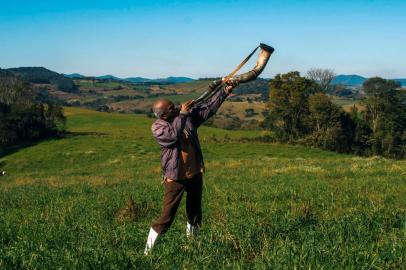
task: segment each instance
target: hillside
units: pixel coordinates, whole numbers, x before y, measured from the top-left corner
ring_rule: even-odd
[[[256,142],[247,140],[264,134],[259,131],[229,131],[205,127],[199,130],[207,167],[204,191],[204,223],[200,237],[188,242],[184,234],[186,219],[184,213],[184,201],[173,226],[157,247],[151,258],[142,255],[149,226],[161,211],[162,188],[160,184],[159,149],[150,134],[150,125],[153,120],[144,116],[112,113],[103,113],[77,108],[65,108],[70,135],[62,139],[46,141],[18,150],[0,159],[0,170],[6,170],[9,175],[0,179],[0,269],[43,269],[51,265],[56,268],[172,269],[175,264],[178,268],[199,269],[274,269],[282,266],[288,268],[337,269],[402,268],[406,261],[406,228],[405,224],[406,206],[406,162],[374,158],[363,158],[301,147]],[[117,213],[131,194],[137,205],[137,215],[134,221],[117,219]]]
[[[10,69],[26,78],[34,84],[35,93],[39,100],[46,101],[67,106],[84,107],[107,112],[138,113],[150,115],[152,104],[159,98],[167,98],[176,103],[180,103],[196,98],[205,91],[210,83],[214,78],[210,78],[194,80],[186,77],[170,77],[162,79],[150,79],[139,77],[135,77],[123,79],[110,75],[95,77],[85,77],[78,73],[64,75],[42,68],[28,68]],[[269,91],[269,79],[259,78],[251,82],[240,85],[233,91],[235,95],[227,99],[226,103],[219,113],[211,122],[211,126],[229,129],[260,129],[267,113],[267,106]],[[333,101],[348,111],[355,105],[361,110],[360,99],[363,95],[362,89],[358,86],[343,86],[343,84],[361,84],[367,79],[357,75],[338,75],[334,81]]]
[[[406,79],[393,79],[396,81],[400,83],[402,87],[406,87]]]
[[[10,71],[20,76],[30,83],[37,84],[47,84],[60,91],[74,93],[78,90],[74,83],[72,79],[66,77],[62,74],[52,71],[43,67],[20,67],[18,68],[10,68],[5,70]]]
[[[64,76],[70,78],[75,79],[79,79],[87,77],[78,73],[73,73],[71,74],[64,74]]]
[[[338,75],[335,77],[334,78],[332,82],[333,85],[337,85],[340,84],[350,86],[361,86],[368,78],[362,76],[356,75],[352,74],[354,75]],[[393,79],[393,80],[398,82],[402,86],[406,86],[406,79]]]
[[[139,83],[146,83],[167,84],[190,82],[194,81],[194,79],[186,77],[178,77],[172,76],[165,78],[152,79],[140,77],[134,77],[122,78],[111,75],[93,76],[91,76],[87,77],[81,74],[77,73],[74,73],[70,74],[64,74],[65,77],[70,78],[77,79],[81,79],[92,78],[100,80],[109,80],[118,82]]]
[[[186,77],[175,77],[171,76],[166,78],[154,79],[147,78],[141,77],[135,77],[121,78],[111,75],[95,76],[94,78],[102,80],[109,80],[125,82],[136,83],[158,83],[165,84],[182,83],[193,82],[194,79]],[[357,87],[355,86],[360,86],[369,78],[354,74],[350,75],[338,74],[340,75],[335,76],[332,82],[333,85],[343,85]],[[259,78],[256,84],[256,92],[263,93],[263,87],[261,84],[266,81],[269,81],[269,79],[265,79]],[[65,74],[65,76],[69,78],[80,79],[86,78],[87,77],[77,73],[71,74]],[[397,79],[392,79],[398,82],[404,87],[406,86],[406,79],[402,78]],[[250,83],[247,88],[244,85],[242,92],[253,91],[247,89],[252,87],[255,84]]]
[[[351,86],[361,86],[367,79],[367,78],[357,75],[339,75],[335,77],[332,82],[333,85],[339,84]]]
[[[110,112],[151,114],[152,103],[159,98],[167,98],[178,104],[196,98],[208,88],[208,84],[216,78],[209,78],[194,80],[187,77],[169,77],[161,79],[151,79],[140,77],[119,78],[113,75],[107,75],[96,77],[86,77],[78,73],[68,74],[61,74],[43,68],[29,67],[12,69],[31,81],[34,85],[35,92],[39,100],[46,101],[67,106],[83,107]],[[266,114],[270,79],[259,78],[251,82],[239,85],[234,91],[234,96],[227,99],[225,106],[211,122],[212,126],[230,129],[260,129]],[[358,104],[359,89],[354,90],[343,88],[339,84],[336,93],[340,98],[336,98],[338,104],[345,103]]]
[[[78,91],[71,93],[59,90],[51,84],[36,84],[36,88],[41,92],[42,99],[51,100],[56,103],[63,104],[67,106],[77,106],[90,108],[102,111],[128,113],[134,113],[150,114],[153,102],[160,98],[167,98],[178,104],[196,98],[207,89],[208,86],[213,79],[202,79],[179,83],[160,84],[152,83],[133,83],[121,81],[86,77],[86,78],[73,79]],[[264,113],[266,106],[263,101],[266,100],[268,88],[268,80],[258,79],[258,80],[238,86],[235,90],[236,96],[230,97],[227,101],[227,110],[220,113],[213,123],[216,127],[239,128],[253,128],[258,129],[264,118]]]

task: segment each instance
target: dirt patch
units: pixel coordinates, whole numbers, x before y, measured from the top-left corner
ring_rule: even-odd
[[[127,201],[124,206],[117,211],[116,218],[117,222],[121,223],[130,222],[135,222],[139,220],[146,215],[146,214],[148,210],[147,205],[144,203],[136,203],[133,199],[130,195]]]

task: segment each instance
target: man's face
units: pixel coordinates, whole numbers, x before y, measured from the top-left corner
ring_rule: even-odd
[[[162,118],[163,118],[168,121],[172,121],[175,117],[179,115],[179,111],[171,101],[167,108],[165,113],[164,114]]]
[[[167,100],[159,100],[154,104],[154,108],[156,108],[164,111],[164,112],[161,117],[161,119],[165,120],[170,122],[171,121],[177,116],[179,115],[179,111],[171,101]]]

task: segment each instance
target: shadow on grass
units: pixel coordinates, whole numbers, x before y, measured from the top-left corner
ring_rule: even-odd
[[[12,146],[10,146],[0,150],[0,158],[4,157],[11,154],[19,151],[19,150],[33,146],[37,144],[42,141],[37,141],[33,142],[27,142],[25,143]]]
[[[70,138],[78,136],[104,136],[108,134],[106,133],[94,132],[72,132],[66,131],[66,132],[50,137],[30,142],[26,142],[21,144],[11,146],[3,148],[0,148],[0,158],[4,157],[11,154],[19,151],[26,148],[34,146],[44,141],[51,140],[57,140],[66,138]],[[0,167],[4,165],[4,161],[3,163],[0,163]]]

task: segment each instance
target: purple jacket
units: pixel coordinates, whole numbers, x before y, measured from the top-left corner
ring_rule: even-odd
[[[195,148],[196,154],[203,168],[204,164],[203,157],[197,132],[197,128],[217,112],[217,111],[228,95],[223,89],[217,93],[207,102],[191,109],[188,114],[181,114],[175,118],[171,123],[161,119],[158,119],[153,123],[151,128],[154,138],[161,147],[161,166],[165,177],[174,180],[180,180],[178,175],[179,171],[180,148],[180,140],[183,129],[185,129],[190,135],[190,137]]]

